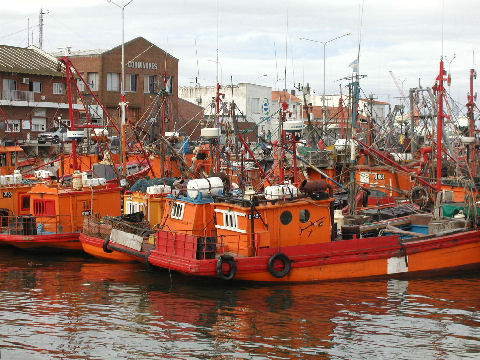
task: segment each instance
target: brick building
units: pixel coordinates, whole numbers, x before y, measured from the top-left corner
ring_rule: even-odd
[[[26,48],[0,45],[0,136],[2,144],[15,142],[22,143],[36,139],[38,134],[61,122],[68,126],[68,102],[65,92],[65,72],[56,58],[33,46]],[[81,107],[75,103],[75,108]],[[2,111],[6,118],[2,115]]]
[[[137,123],[144,120],[159,119],[164,108],[166,118],[165,131],[173,131],[178,119],[178,60],[142,37],[138,37],[124,44],[125,58],[125,97],[128,102],[127,121]],[[113,120],[119,125],[120,121],[120,109],[119,105],[121,85],[121,45],[109,50],[77,51],[71,52],[67,55],[78,71],[89,85],[92,91],[99,99]],[[162,101],[161,93],[166,93],[166,101]],[[80,87],[81,92],[86,90]]]

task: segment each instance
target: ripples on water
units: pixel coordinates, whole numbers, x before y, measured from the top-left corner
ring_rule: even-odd
[[[480,358],[480,276],[478,272],[459,276],[405,281],[394,280],[286,285],[251,285],[190,278],[160,270],[148,271],[140,264],[122,264],[101,262],[87,257],[42,257],[1,247],[0,252],[0,343],[1,359],[267,359],[433,359]]]

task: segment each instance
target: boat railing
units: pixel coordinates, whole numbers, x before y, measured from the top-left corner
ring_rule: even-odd
[[[215,259],[218,255],[225,254],[233,256],[246,256],[258,252],[258,235],[255,236],[252,252],[252,244],[249,239],[245,234],[238,234],[211,236],[203,236],[186,232],[172,231],[167,231],[163,230],[156,233],[156,238],[155,242],[157,251],[165,255],[182,257],[184,258],[200,260]]]
[[[11,235],[40,235],[59,234],[75,232],[80,232],[82,229],[82,217],[77,217],[70,215],[58,215],[46,217],[37,217],[29,215],[22,216],[0,216],[0,233]]]

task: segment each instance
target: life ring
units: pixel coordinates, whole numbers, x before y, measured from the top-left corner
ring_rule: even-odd
[[[233,257],[229,255],[222,255],[218,258],[216,266],[216,272],[219,278],[223,280],[232,280],[236,273],[237,267],[236,263]],[[223,270],[223,265],[224,263],[228,264],[229,268],[228,272],[226,275]]]
[[[284,254],[279,252],[271,256],[268,261],[267,266],[268,271],[275,277],[277,278],[281,278],[285,276],[290,273],[291,267],[291,263],[292,261]],[[281,261],[283,264],[283,269],[279,270],[274,269],[274,265],[276,261]]]
[[[105,240],[104,239],[103,245],[102,247],[104,252],[107,253],[111,253],[114,251],[109,249],[108,248],[108,244],[110,240],[110,235],[108,235]]]

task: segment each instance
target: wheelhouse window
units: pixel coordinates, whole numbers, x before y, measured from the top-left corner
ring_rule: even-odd
[[[107,73],[107,91],[119,91],[119,74],[117,73]]]
[[[178,202],[174,202],[172,206],[171,215],[172,218],[175,219],[182,220],[183,218],[185,204],[183,203]]]
[[[33,214],[36,216],[55,216],[55,200],[51,199],[34,199],[33,202]]]
[[[21,210],[29,210],[30,208],[30,195],[21,195],[21,203],[20,201],[21,206]]]

